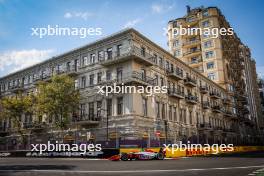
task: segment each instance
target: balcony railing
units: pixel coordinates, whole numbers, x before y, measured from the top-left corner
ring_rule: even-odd
[[[197,82],[196,80],[190,77],[186,77],[184,80],[185,85],[189,86],[194,87],[196,86]]]
[[[174,97],[181,99],[185,98],[184,97],[184,92],[181,91],[175,88],[170,88],[166,91],[168,91],[168,95]]]
[[[231,104],[232,102],[231,98],[230,97],[226,97],[223,99],[223,103],[226,104]]]
[[[131,77],[133,80],[140,81],[147,84],[154,85],[155,85],[155,78],[148,76],[145,75],[139,72],[135,71],[134,70],[131,74]]]
[[[200,43],[200,40],[190,40],[188,41],[184,43],[183,42],[183,46],[186,46],[198,44]]]
[[[198,125],[198,128],[201,130],[211,130],[212,128],[211,124],[209,123],[202,123]]]
[[[221,97],[220,93],[214,92],[210,92],[210,97],[213,98],[217,99],[221,98]]]
[[[96,114],[82,114],[80,115],[75,117],[71,120],[75,123],[86,124],[98,124],[101,120],[101,116],[100,116]]]
[[[222,111],[220,106],[218,105],[213,105],[212,107],[212,111],[217,113],[221,113]]]
[[[202,105],[204,109],[209,109],[210,107],[210,103],[208,101],[204,101]]]
[[[183,78],[183,71],[177,70],[178,69],[173,69],[171,70],[167,69],[166,71],[168,76],[169,76],[178,80],[182,80]]]
[[[198,64],[203,62],[202,59],[199,59],[195,60],[191,61],[190,60],[189,65],[193,65]]]
[[[200,92],[203,94],[207,94],[209,91],[208,87],[206,86],[201,86],[200,88]]]
[[[191,95],[187,95],[186,97],[185,95],[186,102],[192,104],[196,104],[198,101],[198,97],[196,96]]]
[[[143,50],[135,46],[133,46],[131,47],[123,48],[123,49],[117,52],[113,52],[113,53],[111,57],[108,57],[110,56],[102,58],[100,61],[101,64],[107,66],[107,65],[111,65],[124,61],[131,59],[134,59],[140,62],[142,62],[146,65],[152,65],[154,64],[153,60],[153,56],[150,54],[144,51],[144,52],[141,51]]]
[[[198,53],[202,51],[200,50],[202,49],[198,48],[194,50],[190,50],[184,53],[183,56],[185,56]]]

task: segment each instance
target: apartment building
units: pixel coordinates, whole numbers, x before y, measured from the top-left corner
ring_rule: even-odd
[[[68,129],[64,131],[63,137],[74,142],[97,142],[109,147],[114,146],[158,146],[164,143],[174,143],[179,141],[197,143],[226,143],[241,144],[244,140],[240,133],[240,128],[238,114],[232,93],[189,66],[144,36],[134,29],[127,29],[82,47],[70,51],[23,70],[5,76],[0,79],[1,96],[12,96],[17,90],[21,90],[25,93],[35,90],[35,86],[39,80],[48,80],[54,74],[68,74],[74,77],[76,86],[82,95],[78,114],[73,116]],[[44,143],[48,140],[57,140],[59,130],[54,125],[54,119],[45,116],[38,118],[33,115],[29,116],[22,115],[23,124],[31,143]],[[109,96],[98,94],[98,85],[122,84],[127,85],[156,86],[167,86],[167,93],[160,93],[149,96],[144,93],[110,94]],[[5,139],[6,143],[0,149],[12,148],[17,145],[19,137],[10,119],[2,120],[0,131],[1,140]],[[255,140],[252,135],[251,142]]]
[[[258,83],[260,98],[261,103],[261,107],[262,115],[263,115],[261,120],[260,121],[260,128],[263,134],[264,132],[264,117],[263,119],[264,113],[264,80],[262,78],[258,78]]]
[[[187,5],[187,14],[184,16],[168,22],[168,44],[170,52],[175,56],[203,75],[219,85],[233,95],[236,109],[238,110],[238,115],[240,120],[243,124],[240,129],[242,136],[251,135],[256,135],[259,127],[258,119],[261,119],[259,95],[256,94],[257,83],[255,63],[251,56],[250,49],[242,43],[237,35],[233,30],[233,35],[219,35],[203,33],[193,33],[190,35],[178,35],[177,31],[181,28],[206,29],[231,29],[231,27],[225,17],[217,7],[201,7],[192,9]]]

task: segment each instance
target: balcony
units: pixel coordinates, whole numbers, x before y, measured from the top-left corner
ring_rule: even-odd
[[[209,91],[208,87],[206,86],[201,86],[200,88],[200,92],[203,94],[207,94]]]
[[[74,118],[73,117],[73,121],[75,124],[82,125],[98,125],[101,120],[101,116],[99,116],[92,114],[85,114],[78,116]]]
[[[220,99],[221,97],[221,95],[219,93],[215,92],[210,92],[210,97],[214,99]]]
[[[192,87],[196,87],[197,83],[198,82],[194,79],[190,77],[186,77],[184,80],[185,85],[188,86]]]
[[[202,105],[203,109],[209,109],[210,107],[210,103],[208,101],[204,101]]]
[[[17,92],[25,90],[24,89],[24,85],[20,84],[19,85],[15,85],[10,87],[10,91],[13,92]]]
[[[134,47],[130,47],[122,49],[122,50],[112,54],[114,55],[110,57],[109,56],[100,60],[100,63],[104,66],[108,66],[112,65],[129,60],[133,60],[132,59],[142,63],[147,66],[150,66],[154,64],[153,60],[153,56],[150,54],[137,47],[133,46]]]
[[[183,43],[183,47],[189,47],[194,46],[200,44],[201,41],[199,40],[188,40],[190,41],[185,41],[187,42]]]
[[[194,56],[201,53],[201,49],[197,48],[199,49],[191,50],[188,51],[184,53],[183,52],[183,56],[188,56],[189,57]]]
[[[203,63],[202,59],[198,59],[196,60],[191,61],[190,60],[189,65],[193,67],[196,66],[197,66]]]
[[[216,113],[221,113],[222,111],[220,106],[218,105],[213,105],[212,107],[212,111]]]
[[[207,123],[200,123],[202,124],[198,124],[198,129],[201,130],[212,130],[212,128],[211,124]]]
[[[183,78],[183,72],[175,69],[176,70],[166,70],[168,76],[177,80],[182,80]]]
[[[24,129],[28,129],[32,131],[33,132],[40,132],[48,127],[46,123],[44,122],[37,122],[31,123],[33,122],[29,122],[27,123],[23,123],[23,127]]]
[[[67,66],[66,71],[65,71],[67,75],[72,76],[73,77],[78,75],[77,71],[78,72],[77,66],[73,65],[70,66]]]
[[[197,104],[198,100],[198,97],[196,96],[191,95],[187,95],[185,98],[187,103],[192,104]]]
[[[179,98],[180,99],[184,99],[184,92],[180,92],[182,91],[175,89],[177,88],[170,88],[166,91],[168,91],[168,95],[172,97]]]
[[[233,115],[232,111],[228,110],[225,110],[224,112],[224,116],[227,117],[232,117]]]
[[[232,104],[232,101],[230,97],[225,97],[223,100],[223,104],[229,105]]]

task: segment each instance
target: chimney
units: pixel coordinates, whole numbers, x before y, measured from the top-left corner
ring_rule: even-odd
[[[191,10],[190,6],[188,5],[186,6],[187,10],[187,14],[189,14]]]

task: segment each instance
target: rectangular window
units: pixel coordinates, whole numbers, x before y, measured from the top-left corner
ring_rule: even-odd
[[[94,74],[91,74],[89,77],[89,85],[92,86],[94,85]]]
[[[214,62],[209,62],[205,65],[207,65],[207,69],[213,69],[214,67]]]
[[[174,48],[175,47],[179,46],[179,40],[175,40],[173,43]]]
[[[87,63],[87,57],[85,56],[83,56],[81,62],[81,66],[84,67]]]
[[[109,71],[106,71],[106,80],[111,80],[112,78],[111,71],[107,70]]]
[[[154,63],[157,64],[157,54],[154,54],[153,57]]]
[[[101,110],[102,106],[102,101],[97,101],[97,118],[100,118],[101,117],[101,113],[102,109]]]
[[[104,59],[104,51],[102,50],[98,52],[98,59],[99,61],[103,61]]]
[[[178,56],[180,56],[180,50],[176,50],[174,55],[177,57]]]
[[[164,86],[164,80],[161,76],[160,81],[161,86]]]
[[[210,25],[210,24],[209,20],[205,20],[207,21],[203,21],[202,24],[203,27],[209,27]]]
[[[209,51],[205,53],[205,58],[208,58],[206,59],[214,57],[214,52],[213,51]]]
[[[81,79],[81,88],[85,88],[86,86],[86,76],[83,76]]]
[[[144,56],[145,56],[146,52],[145,54],[145,48],[143,47],[141,47],[141,55]]]
[[[190,124],[194,123],[193,122],[192,111],[189,111],[189,116]]]
[[[97,73],[97,83],[100,84],[102,80],[102,72],[98,72],[100,73]]]
[[[85,118],[85,104],[81,104],[80,107],[80,118],[83,119]]]
[[[159,58],[159,64],[162,68],[163,66],[163,60],[160,56]]]
[[[95,54],[93,53],[91,54],[90,55],[90,64],[96,63],[95,62]]]
[[[108,48],[107,51],[107,60],[111,60],[112,58],[112,48]]]
[[[118,45],[117,46],[117,56],[120,56],[121,54],[122,48],[122,44]]]
[[[176,107],[172,108],[174,109],[173,114],[174,112],[174,117],[173,117],[175,122],[177,122],[178,121],[177,116],[177,111]]]
[[[143,115],[146,116],[147,116],[147,98],[143,98],[142,101],[143,99]]]
[[[212,80],[215,80],[216,78],[215,73],[208,73],[208,78]]]
[[[107,99],[107,115],[110,116],[112,115],[112,99]]]
[[[165,104],[163,102],[162,107],[162,111],[161,109],[162,113],[162,119],[165,119]]]
[[[66,69],[68,72],[71,71],[71,64],[70,66],[71,62],[67,62],[66,65]]]
[[[119,97],[118,99],[117,97],[117,113],[118,115],[122,115],[123,113],[123,97]]]
[[[121,82],[122,80],[122,68],[117,68],[117,82]]]
[[[204,48],[208,48],[212,47],[212,41],[210,40],[205,42],[204,43]]]
[[[169,120],[172,121],[172,106],[170,104],[169,109]]]
[[[89,105],[89,120],[93,120],[94,116],[94,102],[90,102]]]
[[[158,102],[156,102],[156,117],[159,118],[160,118],[160,103]]]

